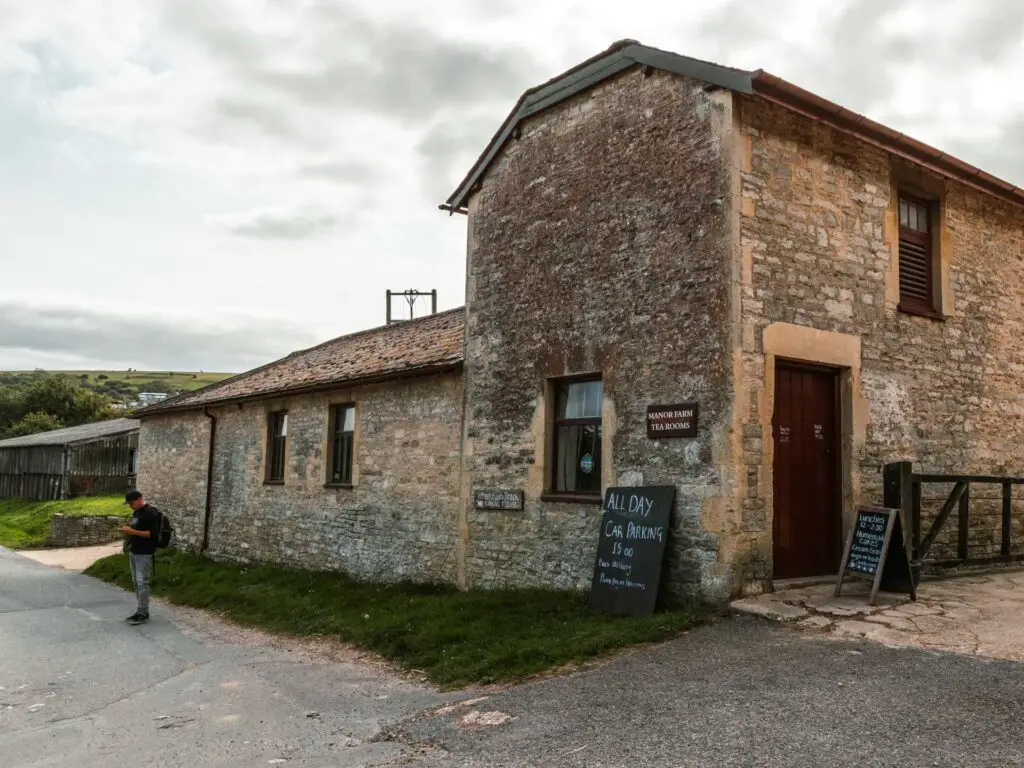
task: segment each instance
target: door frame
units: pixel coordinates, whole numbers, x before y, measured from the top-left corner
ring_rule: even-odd
[[[772,426],[772,519],[771,524],[772,548],[774,553],[774,519],[776,512],[774,505],[774,463],[776,452],[774,428],[775,412],[775,401],[778,384],[778,370],[785,369],[828,375],[832,381],[832,398],[834,411],[832,445],[834,459],[831,495],[831,512],[835,526],[834,540],[831,545],[833,558],[837,569],[841,559],[844,531],[844,502],[848,480],[847,474],[844,470],[847,464],[846,442],[845,438],[848,410],[844,408],[844,381],[847,377],[848,369],[786,357],[776,356],[773,362],[772,393],[772,411],[769,422]],[[772,570],[774,580],[775,565],[773,556]],[[836,574],[822,574],[820,576],[833,576]]]

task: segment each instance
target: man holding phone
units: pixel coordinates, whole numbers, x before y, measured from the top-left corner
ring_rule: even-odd
[[[133,490],[125,495],[125,502],[133,511],[133,516],[129,524],[121,528],[121,532],[126,535],[126,544],[128,551],[131,574],[137,597],[137,611],[132,615],[125,620],[132,625],[141,625],[149,620],[149,585],[157,544],[157,535],[158,515],[157,510],[147,504],[141,492]]]

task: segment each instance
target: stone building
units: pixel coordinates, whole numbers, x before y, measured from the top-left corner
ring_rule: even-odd
[[[1019,277],[1024,250],[1024,190],[762,71],[734,70],[625,41],[524,94],[442,209],[467,216],[467,297],[462,311],[367,335],[375,340],[363,374],[381,380],[357,391],[308,394],[289,378],[305,368],[302,352],[255,374],[143,411],[142,481],[157,500],[191,497],[192,539],[217,549],[381,577],[443,578],[465,586],[540,585],[585,589],[591,578],[603,490],[613,485],[674,485],[677,491],[665,576],[673,596],[698,591],[713,599],[768,588],[773,579],[833,574],[856,504],[881,502],[881,469],[888,461],[909,460],[931,471],[1024,475],[1020,386],[1024,292]],[[391,343],[405,350],[422,327],[445,326],[444,373],[384,382],[384,372],[368,373]],[[325,489],[330,403],[356,403],[354,449],[360,473],[350,490]],[[291,417],[284,489],[264,484],[272,413],[287,406]],[[648,429],[648,411],[696,405],[697,435],[664,440]],[[522,493],[522,509],[481,509],[478,492]],[[210,418],[217,420],[211,485],[205,482]],[[332,345],[355,356],[357,349],[343,339],[329,343],[316,364],[331,368]],[[258,400],[222,400],[234,385]],[[338,389],[356,380],[327,378],[321,386]],[[992,537],[981,524],[978,544]]]
[[[317,569],[342,569],[363,578],[385,580],[452,581],[454,572],[460,458],[462,311],[455,311],[344,336],[216,384],[141,409],[139,488],[173,519],[181,546],[237,560],[264,560]]]

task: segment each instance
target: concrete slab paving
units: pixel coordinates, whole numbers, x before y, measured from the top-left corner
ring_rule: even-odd
[[[891,646],[940,650],[1004,660],[1024,661],[1024,572],[1012,571],[939,580],[925,580],[918,589],[918,601],[910,601],[909,596],[880,593],[877,606],[869,606],[870,587],[864,582],[844,583],[842,597],[832,597],[834,585],[820,585],[771,593],[734,602],[731,607],[737,612],[784,621],[802,609],[814,621],[804,620],[795,625],[802,629],[844,637],[859,637]]]
[[[122,546],[120,542],[87,547],[34,550],[22,550],[21,555],[42,564],[71,571],[82,572],[98,560],[122,552]]]

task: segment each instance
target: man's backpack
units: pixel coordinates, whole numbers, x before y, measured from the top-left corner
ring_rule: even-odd
[[[156,519],[156,548],[165,548],[169,547],[174,537],[175,531],[166,515],[155,509]]]

